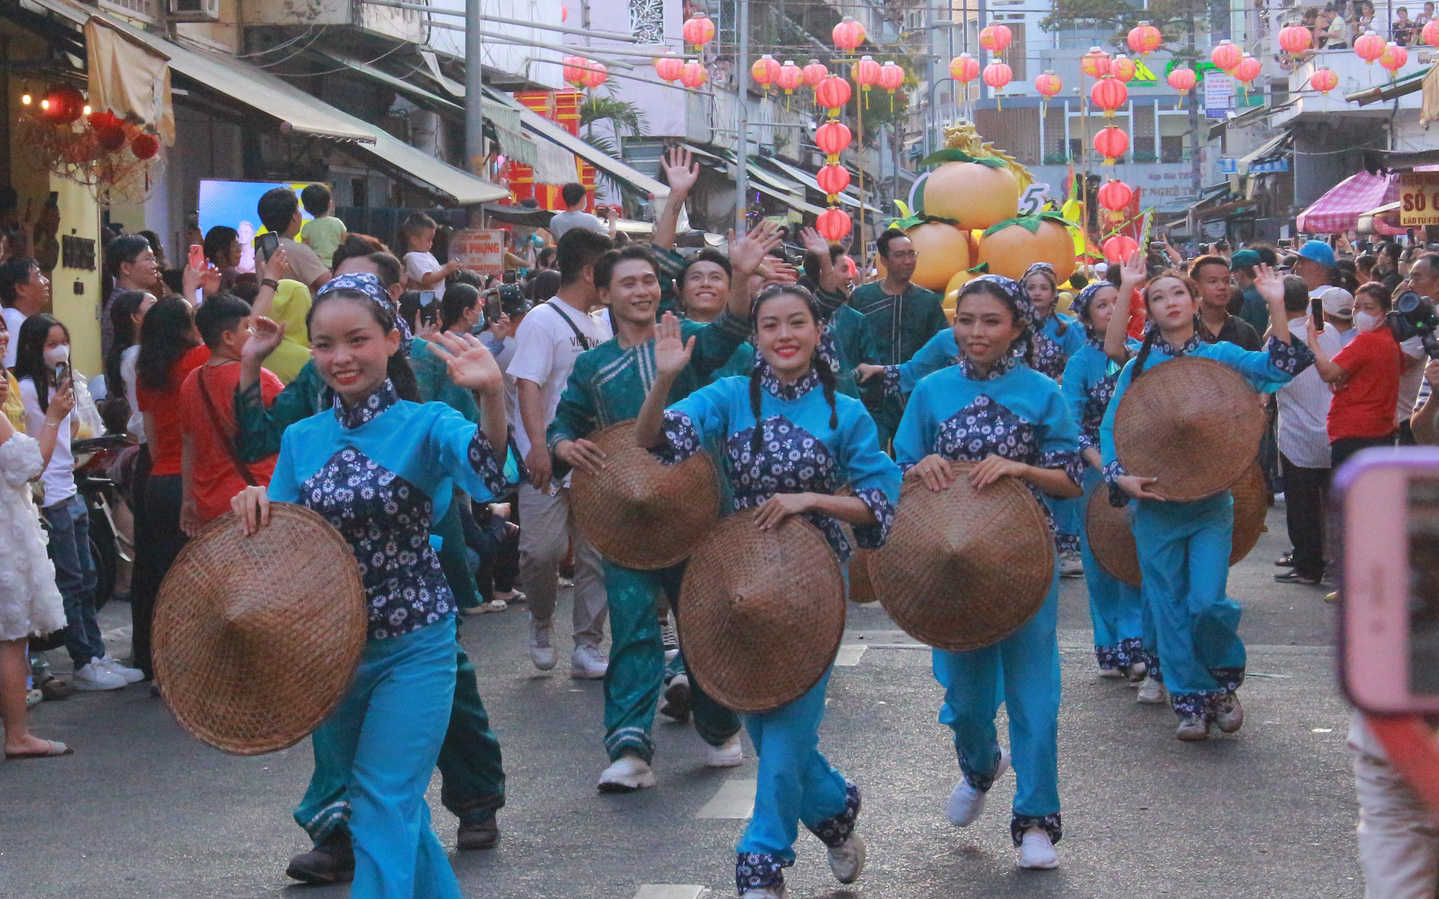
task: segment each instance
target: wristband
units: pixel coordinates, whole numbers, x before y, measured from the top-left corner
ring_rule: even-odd
[[[47,421],[43,423],[43,427],[53,428],[58,431],[61,423],[54,423]]]
[[[273,279],[263,279],[260,286],[269,288],[277,291],[279,284],[277,280]]]

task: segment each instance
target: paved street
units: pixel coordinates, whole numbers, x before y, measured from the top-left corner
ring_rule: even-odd
[[[869,845],[869,865],[858,885],[837,889],[818,841],[803,831],[788,882],[794,899],[909,899],[1022,896],[1359,897],[1363,891],[1354,852],[1355,804],[1344,744],[1348,712],[1335,693],[1332,658],[1332,613],[1318,589],[1274,584],[1272,560],[1287,548],[1280,506],[1256,551],[1232,573],[1230,592],[1244,602],[1251,677],[1243,691],[1248,723],[1238,735],[1190,745],[1173,740],[1174,716],[1166,707],[1137,706],[1130,686],[1096,678],[1082,581],[1065,582],[1061,622],[1064,688],[1060,756],[1065,832],[1059,872],[1017,871],[1007,825],[1014,776],[998,781],[983,819],[966,831],[946,824],[942,806],[958,774],[951,743],[935,717],[941,692],[930,675],[929,654],[897,631],[878,607],[850,607],[849,631],[833,681],[820,748],[865,792],[859,827]],[[37,707],[36,732],[75,746],[74,757],[0,765],[0,897],[252,897],[275,894],[316,899],[344,896],[344,889],[288,888],[283,866],[306,842],[288,817],[309,772],[309,743],[260,758],[231,758],[188,737],[144,685]],[[658,725],[657,788],[628,796],[601,796],[594,785],[603,766],[601,683],[572,681],[564,662],[551,673],[535,672],[524,650],[526,615],[515,609],[466,621],[462,637],[479,668],[481,688],[504,746],[510,789],[498,850],[451,856],[467,896],[488,899],[689,899],[732,895],[732,849],[752,795],[753,760],[728,772],[704,769],[700,741],[687,726]],[[429,793],[441,842],[454,846],[454,819],[440,807],[438,779]],[[101,615],[105,627],[124,628],[129,609],[115,603]]]

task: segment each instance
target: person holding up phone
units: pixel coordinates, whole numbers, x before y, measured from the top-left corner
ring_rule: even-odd
[[[1331,450],[1332,468],[1337,470],[1354,454],[1365,448],[1393,445],[1397,432],[1394,411],[1397,405],[1403,362],[1400,346],[1384,321],[1391,304],[1390,291],[1380,282],[1370,282],[1360,288],[1354,299],[1354,322],[1358,335],[1332,357],[1317,340],[1317,331],[1309,331],[1308,343],[1315,356],[1315,366],[1325,382],[1333,386],[1334,394],[1327,418],[1327,432]]]

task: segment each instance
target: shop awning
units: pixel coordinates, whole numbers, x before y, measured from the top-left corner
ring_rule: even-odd
[[[1297,226],[1300,231],[1323,234],[1338,234],[1357,227],[1359,218],[1369,212],[1398,199],[1398,180],[1390,176],[1360,172],[1347,178],[1323,195],[1297,217]],[[1384,234],[1403,233],[1402,229],[1394,229],[1377,217],[1374,222],[1375,231]]]
[[[1241,177],[1254,173],[1288,171],[1288,159],[1293,139],[1292,133],[1286,131],[1265,142],[1253,151],[1237,160],[1236,173]]]
[[[746,168],[749,178],[748,183],[750,188],[782,202],[809,215],[818,216],[826,210],[805,200],[807,189],[806,185],[759,165],[757,157],[751,157]],[[682,145],[696,156],[713,164],[717,163],[727,170],[735,165],[734,153],[728,149],[711,145],[707,148],[691,142]]]
[[[1377,102],[1387,102],[1418,91],[1422,89],[1426,78],[1430,72],[1434,71],[1434,66],[1429,70],[1413,73],[1378,86],[1349,94],[1345,97],[1346,101],[1362,106]]]
[[[825,192],[820,186],[814,175],[802,169],[774,157],[761,157],[760,161],[773,167],[791,176],[819,194],[824,196]],[[863,207],[864,211],[877,215],[884,215],[883,211],[867,204],[862,204],[860,200],[844,192],[839,195],[840,204],[855,207]]]
[[[533,136],[551,143],[577,156],[616,179],[629,185],[638,191],[660,201],[669,196],[669,189],[666,185],[592,146],[561,127],[502,94],[493,94],[494,98],[503,105],[518,110],[523,128]]]

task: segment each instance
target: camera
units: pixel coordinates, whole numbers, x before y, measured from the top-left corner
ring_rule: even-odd
[[[1387,323],[1396,340],[1400,342],[1417,337],[1421,339],[1426,353],[1430,359],[1439,359],[1439,341],[1434,338],[1435,329],[1439,326],[1439,315],[1431,304],[1415,291],[1408,290],[1401,293],[1394,301],[1393,308],[1386,316]]]

